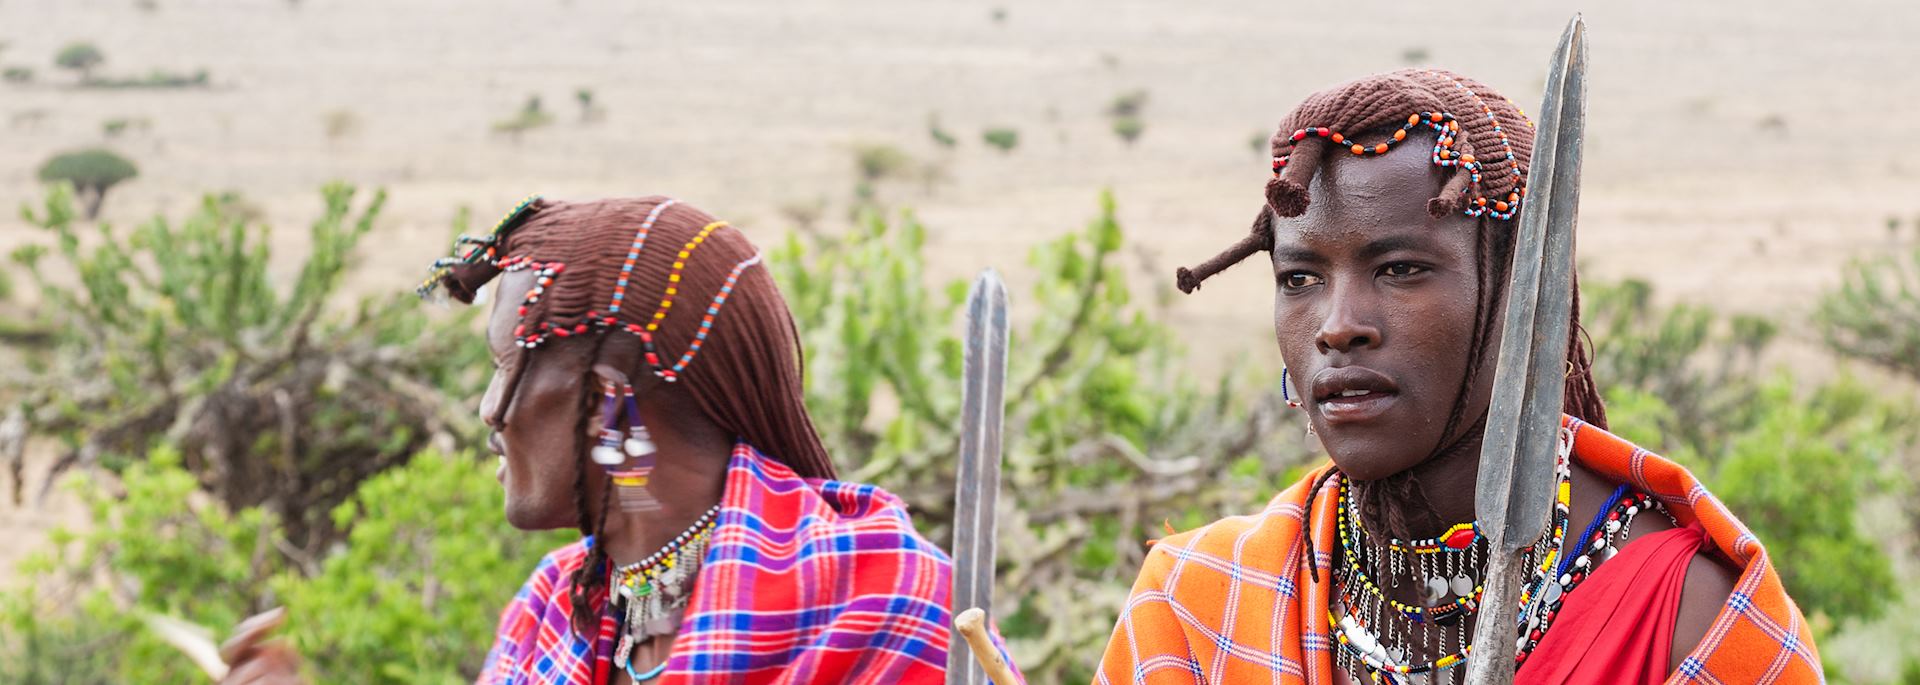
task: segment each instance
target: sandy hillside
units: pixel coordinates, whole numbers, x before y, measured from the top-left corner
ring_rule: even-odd
[[[33,172],[52,152],[104,142],[103,120],[142,117],[151,125],[109,142],[139,164],[143,175],[110,196],[106,217],[122,223],[190,207],[202,190],[238,189],[263,208],[291,245],[317,208],[317,185],[331,178],[390,189],[393,200],[352,286],[362,291],[410,287],[443,245],[456,206],[490,218],[530,191],[573,197],[663,192],[695,202],[770,240],[786,228],[782,206],[849,195],[854,143],[892,142],[943,168],[946,179],[929,189],[908,181],[883,187],[883,196],[915,206],[934,232],[942,278],[994,264],[1018,274],[1027,246],[1083,224],[1101,187],[1112,188],[1158,288],[1174,265],[1204,258],[1242,233],[1267,171],[1249,142],[1307,92],[1347,77],[1423,61],[1473,74],[1533,109],[1549,52],[1573,6],[1565,3],[1466,3],[1458,13],[1375,0],[1339,11],[1282,2],[875,0],[640,2],[629,0],[154,0],[151,11],[132,0],[0,0],[0,65],[34,66],[36,83],[0,87],[0,251],[33,238],[12,208],[40,193]],[[1905,132],[1920,97],[1920,4],[1850,0],[1823,3],[1818,17],[1787,3],[1630,1],[1588,3],[1594,57],[1581,255],[1592,276],[1648,276],[1666,297],[1781,314],[1791,325],[1847,259],[1891,245],[1885,218],[1897,214],[1910,240],[1920,220],[1920,139]],[[1197,360],[1245,350],[1269,361],[1267,276],[1245,267],[1176,305],[1170,316],[1192,332]],[[82,91],[50,62],[63,43],[92,40],[107,54],[106,75],[209,69],[211,89]],[[1148,90],[1145,137],[1129,148],[1109,131],[1102,110],[1118,93]],[[490,128],[537,94],[559,121],[514,143]],[[1016,126],[1022,143],[1004,156],[979,143],[982,128]],[[573,92],[593,88],[605,119],[583,125]],[[926,133],[930,114],[962,139],[958,150],[941,151]],[[357,121],[355,130],[330,139],[328,118]]]

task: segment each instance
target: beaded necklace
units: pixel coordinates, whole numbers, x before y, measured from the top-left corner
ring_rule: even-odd
[[[1547,580],[1536,601],[1530,604],[1524,603],[1521,615],[1524,620],[1516,646],[1516,664],[1523,664],[1556,618],[1569,593],[1585,580],[1594,565],[1612,558],[1628,536],[1632,521],[1638,514],[1651,510],[1659,512],[1677,527],[1678,523],[1659,501],[1644,493],[1631,492],[1627,485],[1621,484],[1590,523],[1575,549]]]
[[[660,635],[670,634],[678,629],[705,551],[715,526],[719,508],[717,504],[708,510],[691,526],[662,548],[638,562],[615,568],[612,573],[612,608],[623,616],[620,639],[614,657],[615,664],[628,671],[636,683],[658,676],[665,664],[646,673],[636,673],[631,662],[631,653],[636,644]]]
[[[1336,577],[1335,588],[1346,616],[1328,610],[1329,626],[1339,646],[1337,653],[1343,669],[1355,675],[1364,672],[1376,683],[1425,673],[1434,678],[1466,661],[1472,650],[1463,618],[1476,612],[1485,587],[1476,577],[1482,569],[1485,541],[1472,523],[1457,524],[1435,538],[1407,542],[1384,536],[1384,545],[1368,536],[1344,476],[1339,476],[1336,486],[1339,537],[1344,563]],[[1563,430],[1556,459],[1557,485],[1553,524],[1525,553],[1530,576],[1519,597],[1523,610],[1515,629],[1524,643],[1532,627],[1526,622],[1543,588],[1553,580],[1566,542],[1571,499],[1571,435]],[[1437,635],[1440,649],[1450,641],[1458,647],[1428,662],[1411,664],[1408,644],[1422,629],[1430,639]],[[1423,607],[1403,603],[1388,594],[1375,578],[1392,578],[1392,587],[1409,574],[1421,579]]]

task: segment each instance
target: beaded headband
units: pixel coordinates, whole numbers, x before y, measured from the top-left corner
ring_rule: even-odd
[[[525,220],[538,196],[528,198],[504,217],[491,236],[482,239],[463,235],[456,243],[456,250],[469,244],[478,246],[462,255],[435,260],[433,278],[419,290],[424,297],[454,265],[486,260],[504,272],[534,270],[536,281],[516,311],[521,320],[513,331],[516,347],[535,349],[552,337],[562,338],[586,335],[595,330],[620,330],[639,337],[645,348],[644,358],[657,376],[668,382],[676,382],[704,345],[718,317],[745,270],[764,262],[764,254],[759,252],[734,264],[718,292],[710,299],[691,344],[670,367],[663,364],[656,348],[655,334],[675,304],[687,263],[714,232],[730,225],[723,221],[713,221],[702,228],[677,251],[661,301],[644,323],[622,323],[618,317],[624,303],[632,272],[656,221],[678,200],[666,199],[655,206],[636,231],[616,281],[614,291],[604,311],[590,311],[574,326],[556,326],[547,321],[529,325],[524,318],[566,268],[565,263],[536,261],[529,256],[497,257],[497,249],[508,233]]]
[[[1514,153],[1511,142],[1492,109],[1482,97],[1457,79],[1447,76],[1448,80],[1474,98],[1492,129],[1499,139],[1515,183],[1514,188],[1503,198],[1491,198],[1483,194],[1464,198],[1481,186],[1482,163],[1471,154],[1452,149],[1461,128],[1458,119],[1449,112],[1418,112],[1409,115],[1406,123],[1392,133],[1391,138],[1368,146],[1325,127],[1305,128],[1294,131],[1289,138],[1295,144],[1310,136],[1324,138],[1336,145],[1346,145],[1348,150],[1356,156],[1381,155],[1405,139],[1416,127],[1425,126],[1437,132],[1438,139],[1431,153],[1431,161],[1435,166],[1464,168],[1470,175],[1470,183],[1461,188],[1463,213],[1473,217],[1487,216],[1504,221],[1518,215],[1520,204],[1526,193],[1526,172]],[[1272,171],[1277,178],[1287,164],[1287,156],[1273,156]],[[1520,117],[1532,128],[1533,122],[1521,111]]]
[[[1459,121],[1449,112],[1421,112],[1409,115],[1406,123],[1392,133],[1389,139],[1370,145],[1358,142],[1325,127],[1299,129],[1292,133],[1290,140],[1296,144],[1310,136],[1327,139],[1335,145],[1347,145],[1350,152],[1357,156],[1380,156],[1407,138],[1410,131],[1423,126],[1438,132],[1438,139],[1431,152],[1431,161],[1436,166],[1465,169],[1470,175],[1470,183],[1461,190],[1463,195],[1471,193],[1480,187],[1482,163],[1474,156],[1452,149],[1459,131]],[[1484,214],[1500,220],[1510,219],[1518,213],[1520,203],[1526,192],[1524,172],[1498,123],[1491,124],[1503,143],[1505,157],[1512,162],[1510,169],[1516,177],[1514,189],[1503,198],[1490,198],[1484,195],[1468,198],[1463,204],[1465,215],[1478,217]],[[1277,178],[1288,162],[1288,156],[1273,156],[1272,171]],[[1487,113],[1489,120],[1494,121],[1490,108]]]

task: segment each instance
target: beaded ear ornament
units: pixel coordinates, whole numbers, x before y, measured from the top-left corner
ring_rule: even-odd
[[[615,489],[616,500],[622,512],[647,512],[660,510],[661,504],[648,489],[651,473],[655,469],[657,449],[640,416],[632,386],[625,383],[618,384],[617,393],[614,382],[603,380],[602,426],[598,444],[589,452],[592,460],[606,469]],[[618,428],[624,413],[628,429],[624,435]]]

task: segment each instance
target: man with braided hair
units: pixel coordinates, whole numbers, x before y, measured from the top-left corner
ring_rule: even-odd
[[[1481,83],[1441,70],[1409,70],[1367,77],[1314,94],[1284,119],[1271,141],[1274,174],[1248,236],[1211,261],[1177,272],[1178,287],[1191,294],[1208,277],[1258,252],[1269,253],[1275,281],[1274,329],[1287,368],[1281,378],[1291,405],[1302,409],[1331,461],[1280,493],[1262,513],[1227,518],[1154,543],[1101,663],[1097,683],[1230,683],[1461,682],[1489,555],[1472,522],[1477,465],[1491,396],[1503,305],[1533,136],[1532,125],[1513,103]],[[1795,683],[1820,681],[1821,667],[1805,621],[1784,590],[1764,546],[1684,469],[1610,434],[1579,325],[1575,294],[1553,526],[1530,547],[1517,638],[1517,683]]]
[[[876,487],[833,480],[836,471],[803,405],[802,354],[792,318],[758,250],[742,232],[683,202],[651,197],[574,203],[532,198],[512,210],[490,236],[460,238],[461,255],[438,261],[422,295],[441,289],[468,303],[490,282],[497,283],[487,337],[497,369],[480,407],[497,454],[508,522],[527,530],[578,527],[584,538],[548,554],[501,615],[497,638],[478,677],[480,685],[943,683],[950,637],[951,560],[915,531],[902,500]],[[243,659],[227,682],[288,683],[288,668],[264,649],[257,663]]]

